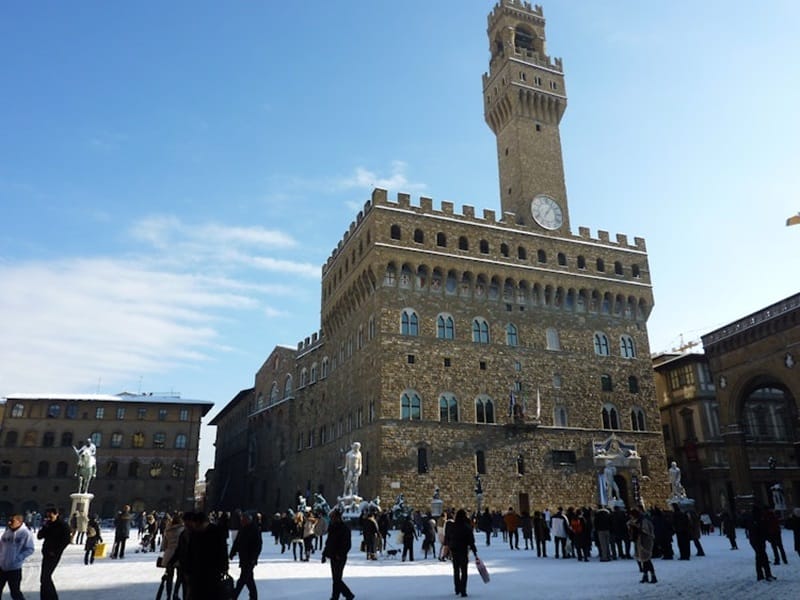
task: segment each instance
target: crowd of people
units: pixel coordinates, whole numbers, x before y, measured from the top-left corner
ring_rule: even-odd
[[[470,515],[464,510],[447,509],[439,516],[414,511],[395,520],[390,512],[371,505],[357,518],[345,524],[341,510],[313,510],[305,506],[273,515],[264,523],[261,514],[242,512],[133,513],[127,504],[114,516],[112,559],[123,560],[132,529],[138,529],[139,552],[161,551],[156,565],[164,569],[157,598],[168,600],[215,600],[222,597],[221,586],[233,587],[232,597],[237,598],[246,586],[250,600],[259,597],[253,573],[262,550],[262,532],[270,532],[282,555],[291,548],[294,561],[307,561],[318,551],[323,563],[330,562],[333,599],[355,597],[342,578],[351,545],[351,528],[360,531],[360,549],[367,560],[376,560],[380,553],[400,554],[401,561],[413,561],[417,542],[423,558],[452,562],[455,595],[467,596],[467,564],[470,551],[477,560],[476,533],[486,546],[497,543],[507,544],[509,551],[535,550],[538,558],[573,559],[579,562],[625,560],[636,560],[642,583],[658,583],[653,560],[688,560],[705,555],[701,538],[717,530],[730,541],[731,550],[737,550],[736,527],[743,528],[755,555],[757,580],[774,581],[771,566],[788,562],[780,531],[784,526],[794,532],[794,549],[800,556],[800,509],[795,509],[783,523],[772,509],[755,506],[751,511],[734,516],[724,511],[718,515],[699,514],[674,504],[670,510],[597,506],[517,513],[512,506],[504,511],[486,509]],[[66,521],[56,508],[49,508],[38,522],[32,513],[10,515],[0,541],[0,596],[7,583],[13,600],[25,600],[20,588],[23,563],[34,551],[34,538],[42,539],[41,599],[58,599],[52,576],[66,547],[71,543],[84,545],[84,564],[93,565],[98,544],[103,543],[100,520],[96,514],[81,524],[74,514]],[[239,555],[240,575],[235,585],[228,574],[229,562]]]

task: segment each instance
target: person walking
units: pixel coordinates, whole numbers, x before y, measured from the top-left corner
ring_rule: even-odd
[[[236,600],[244,587],[247,587],[250,600],[257,600],[258,596],[253,574],[254,569],[257,564],[262,548],[262,535],[259,527],[249,514],[242,512],[237,516],[239,524],[229,557],[232,561],[238,552],[239,557],[240,573],[234,592],[234,600]]]
[[[176,555],[180,541],[181,535],[185,529],[182,515],[177,513],[171,517],[169,524],[165,529],[162,538],[161,552],[163,552],[162,563],[165,569],[165,573],[162,577],[166,592],[166,600],[177,600],[178,596],[178,591],[182,584],[183,580],[179,561],[173,559]],[[185,589],[184,596],[186,596]]]
[[[99,519],[98,515],[94,515],[88,522],[86,529],[86,535],[84,551],[84,565],[94,564],[94,554],[97,544],[102,542],[101,530],[99,524]]]
[[[325,545],[322,554],[322,563],[330,560],[332,580],[332,591],[331,600],[338,600],[341,594],[347,600],[352,600],[355,596],[343,580],[343,572],[347,559],[347,555],[351,547],[351,532],[347,525],[343,522],[341,514],[337,508],[330,512],[330,522]]]
[[[205,513],[197,512],[191,514],[192,524],[187,540],[188,542],[185,554],[180,555],[181,565],[188,575],[189,587],[189,597],[193,600],[220,600],[220,585],[229,568],[227,542],[227,533],[217,525],[210,523]]]
[[[771,546],[774,558],[774,564],[779,566],[782,558],[783,563],[787,565],[787,556],[783,545],[781,531],[781,524],[775,512],[771,509],[767,509],[764,517],[767,530],[767,539]]]
[[[720,532],[726,536],[729,539],[731,550],[737,550],[738,548],[736,540],[736,533],[735,520],[728,511],[723,511],[721,518],[721,523]]]
[[[471,550],[477,560],[477,551],[475,543],[474,534],[465,510],[460,508],[456,514],[454,521],[447,529],[445,542],[451,550],[455,593],[463,597],[467,597],[467,570],[469,551]]]
[[[408,554],[409,561],[413,562],[414,558],[413,543],[416,538],[416,531],[415,526],[410,517],[406,517],[405,521],[401,524],[401,530],[403,543],[402,560],[404,563]]]
[[[558,507],[557,513],[551,517],[550,524],[550,530],[554,539],[555,553],[555,558],[559,559],[559,550],[561,550],[561,555],[564,559],[568,558],[566,548],[566,542],[569,531],[569,526],[566,517],[564,516],[562,507]]]
[[[651,574],[649,583],[657,583],[657,580],[652,559],[655,536],[654,526],[650,518],[645,515],[637,508],[630,509],[630,518],[628,525],[630,538],[634,541],[634,553],[640,569],[642,576],[640,583],[648,583],[648,572]]]
[[[766,550],[766,545],[768,536],[767,525],[764,520],[763,514],[761,509],[758,505],[754,505],[752,511],[752,519],[749,528],[749,542],[755,553],[755,564],[757,580],[765,580],[770,582],[776,579],[772,574],[770,568],[770,562]]]
[[[22,568],[24,562],[34,551],[33,535],[25,524],[23,514],[13,514],[8,518],[7,526],[0,539],[0,597],[7,582],[8,584],[12,600],[25,600],[23,593],[21,592]]]
[[[42,560],[40,578],[40,600],[58,600],[58,595],[52,577],[53,573],[59,562],[63,552],[70,542],[70,526],[60,518],[58,508],[48,508],[45,512],[45,519],[41,529],[37,532],[37,538],[44,540],[42,547]]]
[[[520,520],[519,515],[515,512],[514,508],[510,506],[508,510],[503,517],[509,545],[512,550],[516,549],[519,550],[519,538],[518,529],[520,525]]]
[[[535,510],[533,520],[533,531],[536,545],[537,557],[547,557],[546,550],[546,543],[550,538],[550,533],[546,518],[544,516],[541,512]]]
[[[132,516],[130,512],[131,507],[128,505],[124,505],[122,510],[118,512],[114,520],[115,532],[115,537],[111,555],[111,559],[124,558],[125,546],[130,534],[131,522]],[[142,524],[139,526],[142,531],[146,528],[146,517],[144,511],[142,514]]]

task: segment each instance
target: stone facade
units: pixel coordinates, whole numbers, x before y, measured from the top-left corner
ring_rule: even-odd
[[[626,503],[667,497],[666,462],[655,395],[646,324],[653,302],[645,240],[580,229],[570,232],[558,127],[566,102],[560,64],[545,55],[542,9],[514,0],[502,0],[488,18],[492,55],[489,75],[484,77],[485,95],[503,92],[506,102],[487,99],[487,121],[498,136],[501,188],[512,188],[511,196],[501,195],[502,215],[466,206],[458,213],[451,203],[422,198],[415,202],[405,193],[390,200],[384,190],[376,189],[322,268],[321,330],[291,349],[276,348],[256,376],[255,399],[248,431],[251,439],[250,490],[241,505],[274,512],[295,504],[295,494],[320,491],[332,501],[342,492],[342,458],[351,441],[361,441],[365,467],[359,486],[362,496],[392,499],[401,492],[412,506],[426,508],[437,485],[446,505],[474,506],[474,475],[481,473],[485,506],[534,510],[546,506],[596,504],[598,465],[592,446],[613,434],[638,448],[637,467],[619,469],[619,481]],[[561,83],[527,100],[506,76],[510,69],[523,69],[529,82],[546,76]],[[561,219],[534,214],[530,202],[541,194],[557,205]],[[512,44],[505,51],[494,50],[498,35]]]
[[[194,484],[197,478],[200,420],[213,407],[213,403],[176,397],[133,394],[105,395],[52,395],[19,394],[6,398],[7,411],[2,422],[2,455],[0,465],[0,514],[12,511],[43,510],[49,506],[69,509],[69,495],[77,490],[75,446],[79,447],[90,436],[97,447],[97,476],[90,484],[89,492],[95,495],[90,511],[110,518],[124,504],[130,504],[136,510],[191,510],[194,505]]]

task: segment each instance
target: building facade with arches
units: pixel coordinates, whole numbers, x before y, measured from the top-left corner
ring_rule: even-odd
[[[364,458],[359,490],[366,497],[392,498],[401,493],[414,507],[426,507],[436,486],[447,504],[472,505],[474,477],[481,476],[485,506],[529,508],[597,503],[597,467],[592,445],[614,433],[642,457],[619,474],[629,482],[627,504],[637,503],[640,477],[648,474],[647,495],[666,498],[668,486],[647,330],[653,298],[645,240],[580,227],[572,233],[563,171],[559,125],[567,104],[562,63],[546,54],[542,8],[516,0],[501,0],[488,17],[490,64],[482,82],[486,121],[496,136],[500,179],[500,211],[462,206],[399,194],[391,200],[385,190],[375,189],[321,269],[321,329],[299,343],[292,353],[277,347],[256,376],[255,403],[248,434],[254,439],[249,492],[242,505],[272,511],[294,505],[297,493],[323,492],[331,501],[342,492],[343,454],[353,441],[361,441]]]
[[[657,389],[668,459],[677,461],[683,472],[682,483],[704,510],[745,512],[754,503],[785,510],[800,505],[800,422],[798,418],[798,398],[800,394],[800,368],[796,364],[800,351],[800,297],[799,293],[702,336],[704,352],[663,354],[654,358]],[[778,486],[786,508],[777,507],[773,487]]]

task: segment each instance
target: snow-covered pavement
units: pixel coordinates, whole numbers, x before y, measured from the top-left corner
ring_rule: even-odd
[[[536,558],[535,551],[511,551],[499,538],[493,538],[491,547],[478,545],[479,554],[491,572],[491,581],[485,585],[478,576],[474,564],[470,565],[468,591],[470,597],[510,600],[534,598],[572,599],[589,598],[724,598],[728,600],[762,598],[800,598],[800,558],[793,549],[792,532],[784,531],[783,538],[789,564],[772,567],[777,582],[756,582],[753,554],[742,529],[736,533],[740,550],[731,552],[727,539],[716,534],[702,537],[706,557],[694,557],[689,561],[654,561],[659,584],[640,584],[636,561],[624,560],[600,563],[595,553],[590,563],[579,563],[573,559]],[[136,539],[130,539],[131,545],[124,560],[99,559],[92,565],[84,567],[82,548],[74,544],[68,548],[54,576],[61,600],[143,600],[155,597],[162,571],[155,566],[156,554],[135,553]],[[353,547],[345,572],[345,580],[359,600],[400,600],[421,598],[442,599],[453,597],[452,566],[434,559],[424,560],[417,542],[415,562],[401,562],[399,557],[384,557],[377,561],[366,561],[363,554],[357,551],[361,535],[353,532]],[[321,564],[318,551],[309,563],[293,561],[290,551],[282,555],[270,536],[265,534],[262,556],[255,573],[261,599],[323,600],[330,597],[330,570],[328,564]],[[38,600],[40,547],[37,539],[37,551],[25,564],[22,588],[27,600]],[[238,576],[238,564],[234,562],[230,574]],[[113,540],[113,532],[104,532],[105,540]],[[246,589],[239,598],[248,598]]]

